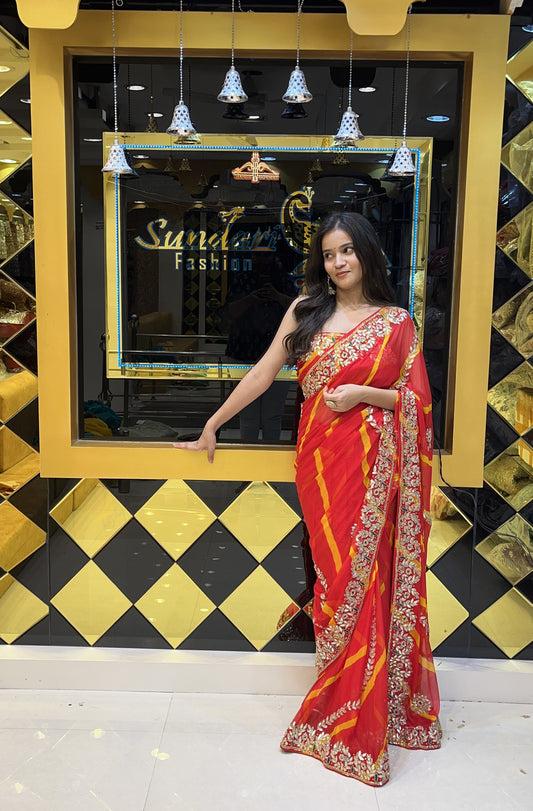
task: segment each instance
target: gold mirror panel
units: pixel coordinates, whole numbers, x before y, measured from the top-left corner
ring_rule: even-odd
[[[533,203],[530,203],[509,222],[498,231],[496,237],[497,246],[519,266],[529,277],[533,277]]]
[[[29,72],[29,51],[23,46],[3,28],[0,27],[0,97]]]
[[[50,601],[54,606],[77,631],[92,645],[133,605],[91,559]]]
[[[30,372],[21,368],[8,354],[0,351],[0,421],[6,422],[32,400],[37,396],[37,378]]]
[[[281,629],[280,619],[284,619],[288,622],[300,608],[262,567],[258,566],[235,590],[220,606],[220,609],[251,643],[260,651]]]
[[[132,517],[128,511],[110,492],[99,480],[83,479],[49,512],[51,516],[80,547],[92,559],[126,524]]]
[[[529,100],[533,102],[533,43],[529,42],[526,46],[516,53],[507,63],[507,73],[508,77],[520,90]]]
[[[431,512],[432,524],[428,544],[427,566],[431,567],[439,559],[473,526],[448,498],[439,487],[433,486],[431,490]]]
[[[5,574],[0,579],[0,638],[9,645],[48,615],[49,611],[48,606],[28,589],[16,580],[9,574]]]
[[[473,624],[510,658],[514,657],[525,647],[533,641],[533,605],[521,594],[513,588],[477,617],[472,620]]]
[[[488,402],[493,409],[510,424],[512,428],[522,435],[533,426],[533,368],[528,362],[524,362],[501,381],[488,391]]]
[[[508,301],[494,313],[492,321],[494,327],[525,357],[533,356],[533,284],[529,284],[518,294]]]
[[[134,516],[175,561],[194,543],[213,522],[217,516],[211,511],[185,482],[176,480],[169,480],[153,495]]]
[[[166,640],[174,648],[178,647],[216,608],[214,604],[176,563],[135,603],[135,606]],[[180,605],[180,611],[175,610],[176,605]]]
[[[484,540],[476,546],[476,550],[498,571],[513,585],[517,583],[533,571],[533,528],[518,513]]]
[[[256,481],[250,484],[219,517],[220,521],[259,562],[263,560],[292,529],[300,522],[300,518],[274,490],[268,483]]]
[[[509,142],[502,150],[502,162],[520,182],[533,193],[533,173],[532,169],[533,147],[533,123],[530,123]]]
[[[8,572],[32,554],[39,548],[45,544],[46,538],[46,533],[32,521],[9,502],[5,501],[0,506],[0,567]]]
[[[3,425],[0,429],[0,494],[6,498],[10,496],[39,473],[39,455],[19,437]]]
[[[7,346],[10,340],[35,319],[35,299],[18,284],[10,279],[7,275],[0,271],[0,346]],[[0,246],[2,241],[0,224]]]
[[[520,510],[533,499],[533,448],[524,440],[517,440],[499,456],[485,467],[484,478],[515,510]]]
[[[469,613],[441,582],[432,571],[427,571],[427,587],[428,615],[430,631],[430,644],[433,651],[460,626],[468,618]]]

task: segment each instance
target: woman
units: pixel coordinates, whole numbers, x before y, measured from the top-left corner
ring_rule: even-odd
[[[432,447],[431,398],[424,363],[413,324],[407,312],[394,305],[382,253],[373,228],[362,215],[345,213],[328,216],[314,236],[306,266],[306,294],[290,306],[269,349],[205,426],[197,443],[176,443],[176,447],[207,451],[209,461],[213,461],[217,429],[268,387],[283,364],[295,362],[304,396],[297,443],[296,482],[317,575],[313,612],[317,654],[318,677],[282,740],[281,748],[320,758],[326,767],[374,786],[383,785],[389,778],[387,743],[415,749],[431,749],[440,747],[439,697],[429,640],[426,603],[425,566],[428,534]]]

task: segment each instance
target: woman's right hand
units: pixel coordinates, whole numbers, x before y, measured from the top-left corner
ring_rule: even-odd
[[[173,443],[173,448],[195,451],[199,452],[203,451],[207,451],[208,462],[213,463],[216,444],[216,434],[214,430],[210,429],[206,426],[197,441],[177,442]]]

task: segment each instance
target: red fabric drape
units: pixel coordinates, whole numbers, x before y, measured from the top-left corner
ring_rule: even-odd
[[[426,371],[413,323],[404,309],[386,306],[344,335],[318,334],[309,353],[299,364],[299,378],[305,397],[298,434],[296,480],[317,576],[313,613],[317,653],[318,677],[281,742],[283,750],[300,752],[321,759],[326,767],[375,786],[383,785],[389,778],[387,743],[413,748],[431,749],[440,746],[439,697],[429,640],[425,580],[432,450],[431,399]],[[339,415],[324,404],[323,388],[352,383],[399,390],[395,412],[361,404]]]

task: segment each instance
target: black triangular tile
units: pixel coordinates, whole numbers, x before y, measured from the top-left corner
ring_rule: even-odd
[[[51,644],[50,637],[50,617],[48,615],[22,635],[15,640],[12,644],[15,645],[37,645],[48,646]]]
[[[4,274],[19,285],[33,297],[35,298],[35,262],[34,243],[32,242],[16,254],[1,267]]]
[[[4,181],[0,185],[0,191],[7,196],[25,212],[33,217],[33,198],[32,175],[32,160],[30,158],[18,168]]]
[[[257,566],[257,561],[220,522],[215,521],[178,560],[178,564],[203,592],[217,605],[221,604],[251,573]]]
[[[468,610],[471,598],[471,577],[473,533],[471,529],[461,538],[431,567],[431,571],[448,591]]]
[[[501,335],[492,327],[491,336],[489,376],[489,388],[491,388],[499,382],[524,361],[524,357]]]
[[[234,481],[229,482],[225,481],[195,481],[187,480],[186,483],[199,497],[214,514],[218,517],[224,512],[243,490],[243,483]],[[251,482],[246,482],[245,487]]]
[[[494,312],[509,300],[528,284],[532,281],[504,252],[497,248],[495,258],[495,269],[494,280],[493,301],[492,308]]]
[[[217,608],[189,635],[179,647],[180,649],[203,650],[223,650],[246,651],[255,651],[256,649]]]
[[[9,572],[14,578],[45,603],[48,604],[50,596],[49,569],[48,560],[48,550],[45,542],[44,545],[13,569]]]
[[[21,98],[30,98],[30,83],[29,73],[2,95],[1,109],[11,117],[11,119],[21,126],[26,132],[31,133],[31,105],[19,102]]]
[[[53,605],[50,605],[50,644],[54,645],[80,647],[89,647],[89,643],[64,617]]]
[[[485,441],[485,452],[484,463],[487,464],[518,439],[519,434],[488,405],[487,410],[486,432]]]
[[[29,445],[35,449],[38,449],[38,432],[39,428],[38,421],[38,402],[36,398],[9,419],[6,424],[8,428],[24,440]]]
[[[145,649],[172,649],[171,645],[159,634],[155,628],[133,605],[93,646],[98,647],[140,648]]]
[[[36,325],[35,320],[32,323],[25,327],[12,338],[8,343],[4,344],[4,350],[25,368],[37,375],[37,344]]]
[[[440,644],[433,651],[434,657],[465,657],[469,654],[471,629],[470,618],[468,618]]]
[[[47,480],[40,477],[36,476],[11,496],[10,501],[17,509],[29,518],[38,526],[45,531],[47,531],[48,514],[47,505]]]
[[[81,549],[54,520],[50,518],[49,550],[50,568],[50,595],[55,596],[87,563],[90,559]]]
[[[504,107],[502,145],[505,145],[528,125],[533,118],[533,106],[526,96],[509,80],[506,80],[505,101]]]
[[[296,513],[300,517],[302,516],[302,512],[296,489],[296,485],[292,482],[269,482],[270,485]]]
[[[498,210],[497,229],[500,230],[505,224],[509,222],[533,200],[533,195],[502,163],[500,170]]]
[[[133,518],[126,525],[93,559],[99,567],[133,604],[156,583],[173,564],[173,560],[145,529]]]
[[[313,596],[313,589],[316,578],[311,561],[311,556],[304,526],[301,522],[286,536],[262,562],[262,566],[293,600],[301,606],[306,605]]]
[[[304,611],[299,611],[297,615],[279,631],[273,639],[266,645],[262,649],[263,652],[304,652],[313,653],[315,649],[314,634],[312,621]]]
[[[133,515],[146,504],[146,503],[161,487],[165,482],[165,480],[131,479],[132,480],[110,480],[106,479],[101,481],[119,502]]]
[[[49,493],[49,509],[52,510],[62,498],[64,498],[82,479],[66,479],[51,478],[47,480]]]
[[[468,655],[472,658],[495,659],[508,659],[508,656],[476,627],[473,625],[470,626],[470,650]],[[475,615],[471,615],[473,620]]]

